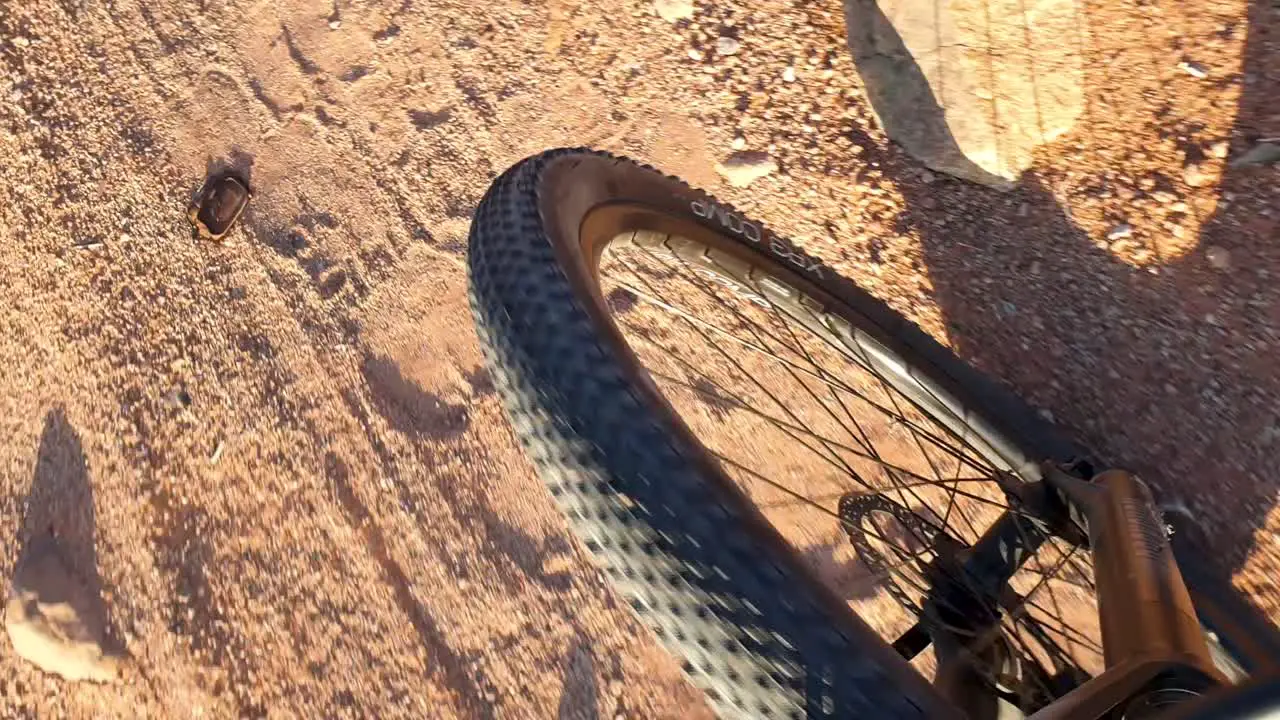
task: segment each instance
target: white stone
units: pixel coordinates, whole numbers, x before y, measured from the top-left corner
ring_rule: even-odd
[[[1217,270],[1228,270],[1231,266],[1231,257],[1229,251],[1219,246],[1212,245],[1206,248],[1206,257],[1210,265]]]
[[[692,0],[654,0],[654,8],[658,15],[664,20],[671,22],[675,22],[679,20],[692,18],[694,11]]]
[[[1072,129],[1084,109],[1083,74],[1078,7],[1068,0],[844,0],[850,47],[871,104],[887,134],[932,169],[997,187],[1006,187],[1032,164],[1035,150]]]
[[[717,164],[716,171],[724,177],[732,185],[736,187],[746,187],[759,178],[764,177],[776,171],[778,167],[776,162],[765,153],[755,152],[737,152],[727,158],[723,163]]]
[[[1110,241],[1114,241],[1130,237],[1132,234],[1132,228],[1128,223],[1123,223],[1116,226],[1109,231],[1106,238]]]

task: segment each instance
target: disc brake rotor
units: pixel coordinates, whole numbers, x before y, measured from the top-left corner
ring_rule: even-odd
[[[929,562],[939,554],[939,549],[945,552],[964,548],[962,544],[950,537],[937,523],[882,495],[850,495],[841,498],[838,509],[846,531],[860,558],[872,575],[882,579],[884,588],[897,603],[920,618],[924,612],[920,596],[927,595],[930,589],[926,580]],[[901,531],[901,537],[888,537],[892,525],[876,522],[876,515],[890,517]],[[896,557],[887,557],[876,544],[890,549]],[[910,543],[906,549],[899,546],[904,542]]]

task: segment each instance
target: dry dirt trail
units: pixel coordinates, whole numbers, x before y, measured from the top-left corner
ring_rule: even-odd
[[[1025,393],[1072,431],[1208,511],[1238,583],[1268,610],[1280,608],[1274,530],[1277,370],[1280,318],[1277,174],[1220,175],[1224,160],[1209,156],[1210,183],[1182,184],[1186,151],[1226,141],[1233,155],[1257,137],[1280,136],[1275,10],[1265,2],[1083,4],[1090,100],[1088,123],[1049,148],[1023,187],[1005,195],[922,173],[876,130],[848,56],[839,4],[776,0],[697,3],[692,20],[667,23],[643,0],[496,2],[32,0],[0,3],[0,563],[4,577],[49,511],[106,598],[112,629],[136,661],[124,684],[68,684],[35,671],[0,642],[0,716],[95,717],[696,717],[709,712],[670,661],[610,593],[566,531],[514,443],[480,359],[466,304],[463,262],[469,216],[491,178],[521,157],[555,145],[590,145],[639,157],[734,199]],[[222,163],[249,173],[256,196],[239,225],[222,243],[195,239],[185,209],[208,169]],[[780,167],[746,189],[729,189],[714,172],[737,132]],[[1232,267],[1214,270],[1204,258],[1209,244],[1228,247]],[[1176,69],[1185,54],[1212,69],[1206,81]],[[741,39],[741,51],[723,58],[713,49],[723,32]],[[1118,221],[1135,227],[1128,245],[1103,239]]]

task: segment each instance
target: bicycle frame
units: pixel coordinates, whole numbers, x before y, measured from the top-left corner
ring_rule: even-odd
[[[995,599],[1013,574],[1038,548],[1049,531],[1088,548],[1092,553],[1106,671],[1063,695],[1032,716],[1033,720],[1093,720],[1122,710],[1125,718],[1147,717],[1228,682],[1225,676],[1216,668],[1162,522],[1144,483],[1137,476],[1121,470],[1108,470],[1087,481],[1055,467],[1046,467],[1043,481],[1024,485],[1008,483],[1005,491],[1019,495],[1020,512],[1006,511],[969,550],[963,564],[965,577],[978,579],[965,585],[964,592],[982,592]],[[998,619],[983,633],[949,636],[947,631],[931,630],[939,665],[935,686],[975,720],[998,717],[1000,710],[989,685],[982,683],[971,659],[989,649],[982,642],[998,631]],[[918,627],[894,644],[899,648],[922,641]],[[936,607],[956,600],[938,598]]]

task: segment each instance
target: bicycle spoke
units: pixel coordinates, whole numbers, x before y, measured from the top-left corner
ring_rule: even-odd
[[[663,309],[689,322],[721,335],[734,343],[752,350],[824,384],[833,391],[839,390],[857,398],[889,419],[915,431],[941,451],[952,455],[977,470],[995,471],[986,460],[960,453],[935,435],[908,418],[898,415],[832,375],[815,373],[757,344],[739,337],[717,325],[698,318],[688,311],[658,298],[627,283],[616,281],[618,285],[635,294],[638,298]],[[669,351],[650,340],[657,347],[664,352]]]
[[[824,507],[810,499],[791,490],[773,480],[754,471],[728,458],[713,451],[708,451],[719,460],[733,466],[738,469],[790,496],[794,499],[819,511],[835,519],[841,527],[850,528],[848,521],[835,512]],[[914,553],[902,548],[878,533],[872,533],[872,535],[890,547],[900,550],[910,556],[918,556],[926,552],[932,552],[932,548],[928,546]],[[851,528],[861,532],[864,528]]]
[[[839,403],[849,417],[854,427],[858,428],[858,433],[861,437],[860,444],[872,454],[876,460],[884,467],[884,464],[865,430],[852,416],[844,405],[845,404]],[[796,343],[797,347],[800,347],[806,359],[814,368],[818,373],[823,373],[823,369],[814,362],[810,354],[806,351],[804,351],[801,343],[789,326],[783,321],[783,327],[791,336]],[[822,406],[851,437],[856,437],[852,431],[841,421],[835,415],[825,404],[819,401]],[[772,313],[775,318],[780,319],[776,305],[770,300],[766,299]],[[905,497],[902,493],[902,489],[898,487],[899,497],[903,503],[909,505]],[[916,493],[912,492],[912,494],[918,504],[923,504],[922,500]],[[888,472],[882,471],[886,478],[892,483],[894,479]],[[816,395],[805,385],[806,392],[817,400]]]
[[[796,343],[797,347],[801,348],[806,358],[814,367],[819,373],[823,370],[813,361],[812,357],[807,351],[803,351],[803,345],[788,325],[782,319],[776,305],[771,301],[766,298],[774,317],[780,321],[785,329]],[[916,443],[917,447],[920,451],[922,455],[925,455],[927,461],[934,473],[936,478],[940,481],[942,480],[941,474],[937,467],[929,457],[918,437],[912,432],[912,436]],[[850,416],[851,420],[863,436],[865,442],[865,446],[869,448],[878,460],[879,456],[874,450],[869,438],[859,424]],[[949,515],[951,507],[954,505],[954,501],[957,494],[956,488],[950,488],[947,514]],[[978,592],[974,583],[972,583],[966,573],[962,580],[971,592]],[[925,504],[923,499],[916,492],[912,491],[910,493],[917,503],[921,505]],[[975,541],[979,534],[971,521],[969,523],[971,530],[974,534]],[[904,505],[910,506],[903,495],[900,487],[899,494]],[[890,399],[895,403],[895,407],[897,407],[892,395],[889,395]],[[810,389],[806,385],[806,390]],[[849,432],[846,426],[846,432]],[[926,544],[928,542],[921,540]],[[887,387],[883,388],[887,391]],[[810,395],[813,395],[810,390]],[[826,408],[825,403],[823,408]],[[913,579],[912,584],[915,584]],[[882,380],[882,386],[884,385]]]
[[[783,403],[751,374],[744,369],[738,361],[709,339],[701,328],[691,323],[691,325],[715,351],[731,363],[738,373],[749,380],[767,397],[795,422],[802,425],[802,421]],[[872,487],[857,472],[835,453],[831,451],[831,444],[829,440],[813,434],[814,437],[824,444],[850,477],[867,487]],[[621,258],[616,259],[635,274],[634,270]]]
[[[826,446],[842,450],[856,457],[876,463],[894,472],[898,472],[920,481],[910,487],[936,486],[941,487],[943,483],[954,482],[960,478],[938,480],[929,478],[893,464],[827,437],[819,435],[806,428],[795,425],[770,415],[738,399],[729,391],[713,381],[709,381],[712,385],[728,395],[713,393],[661,372],[650,370],[650,375],[716,401],[725,403],[752,414],[781,429],[802,434],[822,443]],[[1004,509],[1005,506],[973,495],[968,496]],[[865,483],[868,489],[881,492],[884,490]],[[829,457],[824,454],[820,454],[825,460]]]
[[[737,341],[797,370],[813,377],[827,384],[832,384],[850,394],[861,399],[889,417],[917,430],[923,431],[900,413],[896,413],[880,405],[845,383],[834,383],[803,368],[755,344],[740,339],[730,334]],[[754,328],[758,328],[763,333],[794,352],[796,348],[792,348],[772,334],[764,330],[742,316],[741,312],[731,305],[727,304],[721,296],[713,290],[709,288],[707,283],[694,272],[683,259],[680,259],[680,266],[698,288],[701,293],[727,309],[740,321]],[[989,465],[983,461],[972,458],[965,459],[978,470],[994,470]],[[931,441],[939,448],[947,452],[954,452],[954,448],[935,438],[930,434]],[[669,269],[674,267],[649,250],[644,250],[645,254],[655,259]],[[867,361],[856,363],[861,367],[874,375],[883,383],[883,379],[878,376]],[[630,270],[633,274],[638,275],[626,262],[618,258],[620,262]],[[668,306],[681,313],[689,316],[687,312],[673,306]],[[836,350],[826,339],[819,337],[829,346]],[[762,295],[772,308],[773,304],[766,296]],[[763,340],[757,334],[756,338],[759,343],[764,344]],[[821,325],[819,320],[812,318]],[[663,303],[662,299],[656,302]],[[752,334],[756,334],[752,328]],[[840,354],[847,357],[845,353]]]

